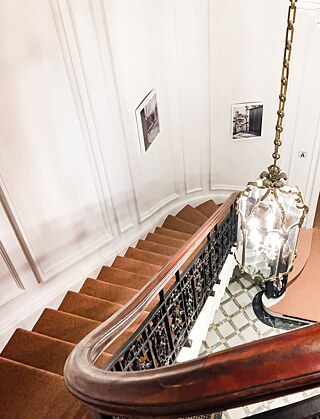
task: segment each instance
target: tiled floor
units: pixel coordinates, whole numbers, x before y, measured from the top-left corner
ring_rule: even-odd
[[[205,341],[203,342],[201,356],[216,352],[256,340],[286,332],[286,330],[269,326],[261,322],[256,316],[252,306],[252,301],[256,294],[261,291],[260,287],[245,278],[234,278],[231,281],[222,299],[219,310],[216,312],[213,323],[210,327]],[[262,403],[258,403],[227,411],[222,414],[222,419],[238,419],[279,407],[316,395],[320,394],[320,389],[315,389],[309,391],[267,401]]]

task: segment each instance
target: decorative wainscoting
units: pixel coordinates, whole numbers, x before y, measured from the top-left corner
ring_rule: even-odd
[[[230,190],[230,185],[224,189],[219,184],[219,195],[211,192],[196,197],[188,196],[175,202],[171,202],[140,224],[140,229],[139,233],[132,236],[128,242],[122,241],[112,242],[110,247],[111,251],[104,260],[96,254],[96,258],[87,258],[72,270],[67,270],[60,275],[57,279],[35,286],[29,288],[16,294],[0,308],[0,315],[2,320],[0,328],[0,350],[6,343],[9,338],[17,327],[22,327],[30,330],[45,307],[54,308],[58,307],[65,294],[69,290],[78,291],[86,278],[91,277],[95,278],[103,265],[111,264],[114,259],[117,255],[123,255],[129,246],[134,246],[140,238],[144,238],[148,232],[153,231],[156,227],[161,225],[165,219],[169,214],[177,214],[187,203],[194,207],[209,199],[213,199],[216,203],[220,203],[233,192],[240,189]]]

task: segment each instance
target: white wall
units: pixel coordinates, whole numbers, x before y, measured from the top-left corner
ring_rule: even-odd
[[[97,273],[98,269],[155,225],[168,213],[191,201],[198,202],[212,195],[209,186],[209,52],[208,1],[134,0],[53,0],[49,1],[37,0],[22,5],[19,0],[1,0],[0,82],[2,94],[0,128],[1,202],[7,214],[2,214],[4,227],[1,231],[3,273],[1,277],[1,337],[2,345],[14,326],[30,327],[44,306],[56,307],[64,292],[70,288],[76,289],[86,276]],[[153,87],[157,90],[161,132],[146,154],[141,154],[134,110]]]
[[[211,179],[212,185],[223,184],[228,184],[242,187],[249,181],[255,180],[266,167],[272,163],[271,159],[280,85],[280,79],[288,3],[287,1],[271,0],[266,1],[248,0],[241,2],[230,0],[226,0],[222,2],[216,1],[211,2],[211,68],[211,144]],[[262,134],[262,139],[231,141],[231,126],[232,122],[231,109],[232,104],[263,101],[264,107]]]
[[[217,190],[220,184],[224,191],[229,184],[231,189],[241,189],[249,180],[253,180],[272,163],[273,142],[275,131],[286,25],[289,2],[285,0],[271,0],[267,1],[247,0],[243,2],[228,0],[221,2],[213,0],[211,4],[210,44],[211,106],[211,181],[212,189]],[[288,183],[299,187],[310,210],[307,220],[307,226],[312,227],[320,186],[319,150],[320,86],[319,72],[320,68],[319,44],[320,40],[320,1],[300,0],[298,4],[295,32],[283,132],[280,165],[289,177]],[[262,101],[264,105],[263,132],[261,140],[253,140],[231,141],[231,105],[234,103]],[[299,159],[299,151],[307,151],[307,159]]]
[[[213,197],[219,201],[257,176],[269,164],[274,130],[287,8],[287,0],[247,0],[241,4],[235,0],[173,0],[34,0],[23,4],[18,0],[0,0],[0,88],[2,95],[0,114],[0,196],[2,204],[0,219],[1,306],[0,347],[16,325],[29,327],[45,305],[56,307],[67,288],[77,289],[86,276],[96,274],[102,265],[110,261],[167,215],[189,202],[194,203]],[[265,105],[263,138],[256,142],[231,142],[231,104],[245,101],[263,101]],[[157,90],[161,132],[146,154],[141,154],[134,110],[153,87]],[[299,83],[299,93],[292,94],[291,117],[288,111],[287,121],[299,121],[301,134],[303,127],[302,111],[313,89],[309,78],[314,77],[311,54],[303,82],[293,73],[293,85]],[[302,54],[297,69],[305,62],[306,47],[315,48],[315,33],[308,38],[306,34],[311,19],[305,16],[297,33],[297,48]],[[303,117],[312,122],[318,110],[316,103],[311,114],[304,112]],[[295,174],[293,156],[285,165]],[[294,137],[295,147],[300,148],[302,134]],[[308,135],[315,145],[314,123]],[[309,184],[305,180],[306,172],[300,167],[303,185]],[[314,176],[317,160],[307,176]]]

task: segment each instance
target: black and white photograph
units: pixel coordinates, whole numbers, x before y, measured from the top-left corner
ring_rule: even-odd
[[[159,119],[157,97],[155,90],[153,89],[145,98],[136,109],[136,118],[137,122],[140,141],[141,148],[142,152],[146,152],[151,145],[154,141],[160,132],[160,128]]]
[[[246,103],[234,104],[232,107],[232,140],[237,140],[256,139],[261,138],[262,134],[263,108],[263,103],[259,102],[252,103]]]

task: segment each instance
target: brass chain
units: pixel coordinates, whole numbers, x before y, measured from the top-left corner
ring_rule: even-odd
[[[282,143],[280,138],[283,130],[283,119],[285,115],[284,111],[286,99],[288,83],[290,62],[292,50],[292,46],[294,34],[294,27],[296,16],[296,6],[297,0],[290,0],[290,4],[288,14],[286,37],[284,54],[282,70],[281,81],[281,85],[279,99],[279,105],[277,113],[278,117],[276,127],[275,126],[276,131],[274,143],[275,148],[272,156],[274,160],[274,167],[278,166],[277,165],[277,161],[280,158],[279,149]]]

